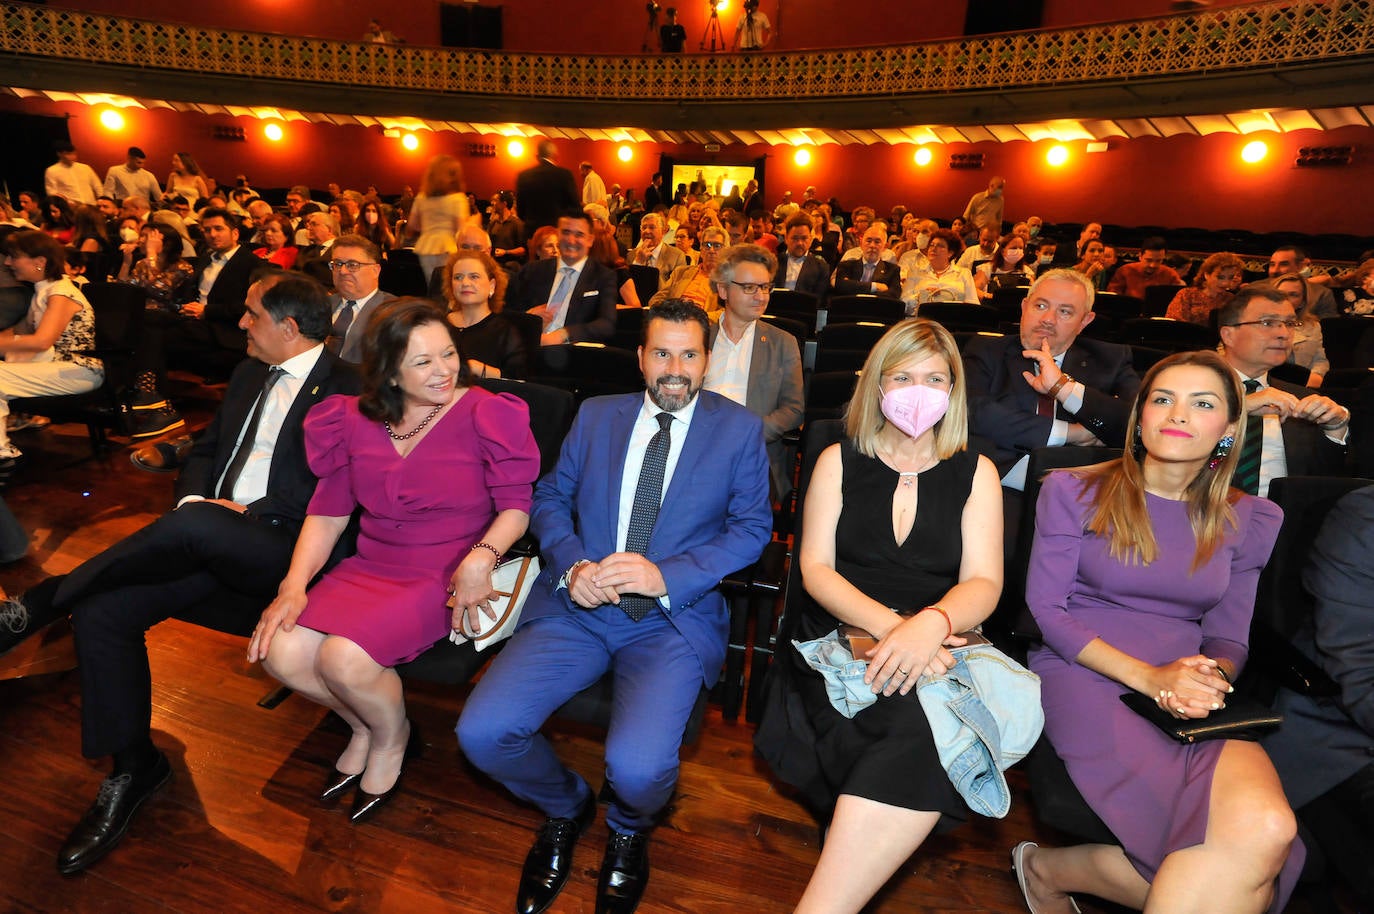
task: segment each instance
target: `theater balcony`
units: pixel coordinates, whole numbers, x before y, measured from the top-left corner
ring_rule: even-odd
[[[0,4],[0,86],[80,93],[94,92],[226,106],[265,106],[351,116],[405,116],[467,127],[511,123],[638,128],[664,140],[707,142],[777,142],[778,131],[812,127],[841,134],[839,142],[909,142],[940,138],[912,134],[917,125],[986,125],[994,139],[997,125],[1066,119],[1135,119],[1231,112],[1257,108],[1329,108],[1374,103],[1374,20],[1368,0],[1301,0],[1210,9],[1146,20],[904,45],[755,54],[603,55],[486,51],[340,41],[184,25],[20,3]]]

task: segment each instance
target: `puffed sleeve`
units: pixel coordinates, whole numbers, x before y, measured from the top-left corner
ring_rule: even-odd
[[[1235,506],[1240,529],[1231,534],[1240,540],[1234,544],[1231,556],[1229,585],[1220,601],[1203,615],[1201,653],[1211,658],[1231,660],[1238,674],[1248,657],[1248,637],[1252,619],[1259,576],[1273,549],[1282,519],[1282,510],[1270,500],[1247,496]]]
[[[1087,644],[1098,637],[1097,633],[1084,625],[1067,611],[1068,601],[1077,588],[1079,560],[1084,537],[1092,535],[1085,530],[1085,504],[1079,500],[1086,483],[1069,472],[1058,471],[1050,474],[1042,485],[1036,507],[1035,534],[1027,575],[1026,594],[1027,604],[1041,632],[1045,644],[1071,664]]]
[[[504,393],[482,398],[476,405],[473,415],[487,486],[497,511],[516,509],[527,513],[531,510],[533,484],[539,476],[540,455],[530,427],[528,408],[524,401],[513,395]]]
[[[357,397],[333,395],[314,406],[307,415],[303,425],[307,464],[319,480],[308,509],[310,515],[337,517],[350,515],[356,505],[352,487],[349,440],[351,430],[360,419],[357,410]]]

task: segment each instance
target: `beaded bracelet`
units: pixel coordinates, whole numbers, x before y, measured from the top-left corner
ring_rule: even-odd
[[[942,607],[931,605],[923,608],[920,612],[930,611],[934,611],[940,614],[946,622],[947,626],[947,631],[946,638],[950,637],[953,632],[952,622],[948,613]]]
[[[471,547],[471,551],[482,549],[487,549],[495,556],[496,562],[499,565],[503,558],[503,554],[493,546],[483,541],[475,544]]]

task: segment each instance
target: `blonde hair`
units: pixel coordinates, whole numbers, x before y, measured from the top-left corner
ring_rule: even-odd
[[[1174,354],[1155,364],[1145,376],[1130,414],[1124,455],[1118,460],[1067,471],[1085,480],[1095,506],[1087,529],[1108,541],[1109,553],[1117,561],[1150,565],[1158,556],[1158,546],[1146,505],[1143,469],[1144,447],[1140,440],[1139,414],[1160,373],[1173,367],[1194,365],[1211,369],[1222,383],[1228,421],[1235,424],[1233,447],[1214,469],[1205,464],[1185,490],[1185,501],[1196,544],[1192,571],[1207,563],[1220,545],[1228,529],[1238,526],[1232,504],[1242,494],[1230,486],[1245,434],[1246,418],[1239,381],[1230,366],[1214,351],[1201,350]]]
[[[453,156],[442,154],[434,157],[429,161],[421,180],[419,194],[428,197],[439,197],[464,191],[462,164]]]
[[[870,457],[876,456],[877,436],[887,422],[881,410],[882,393],[880,383],[882,376],[911,360],[921,361],[936,356],[944,358],[949,365],[950,375],[949,408],[935,427],[935,453],[938,460],[947,459],[967,447],[967,400],[963,365],[955,339],[943,326],[931,320],[911,317],[895,325],[874,345],[865,362],[856,389],[846,410],[846,434],[859,452]]]

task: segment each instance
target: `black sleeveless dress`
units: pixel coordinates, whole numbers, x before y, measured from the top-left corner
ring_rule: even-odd
[[[864,594],[897,610],[917,610],[938,601],[957,582],[962,553],[961,522],[977,464],[977,454],[965,450],[919,474],[917,515],[907,539],[899,545],[892,533],[892,500],[900,475],[878,459],[862,456],[848,440],[841,443],[843,504],[836,528],[836,570]],[[847,719],[829,704],[821,676],[807,666],[790,647],[803,700],[817,734],[816,753],[823,777],[835,795],[850,794],[897,807],[942,813],[940,831],[967,819],[967,809],[940,764],[930,727],[914,689],[906,695],[878,696],[877,702]],[[840,622],[807,596],[796,637],[800,641],[822,637]]]

